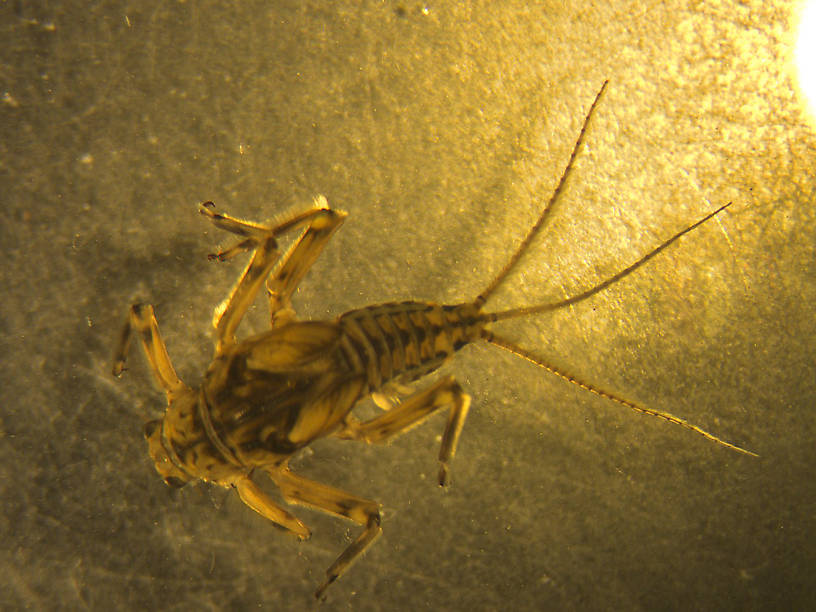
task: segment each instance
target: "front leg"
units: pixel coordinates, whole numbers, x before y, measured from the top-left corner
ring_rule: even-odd
[[[165,392],[170,400],[173,395],[188,388],[178,377],[171,362],[164,342],[160,334],[152,305],[136,304],[131,307],[119,341],[114,358],[113,374],[118,377],[124,372],[133,332],[136,331],[140,336],[141,342],[151,370],[156,380]]]
[[[277,504],[267,495],[247,476],[237,481],[234,485],[242,501],[249,507],[271,521],[277,526],[295,535],[302,540],[308,539],[311,535],[310,530],[298,519]]]

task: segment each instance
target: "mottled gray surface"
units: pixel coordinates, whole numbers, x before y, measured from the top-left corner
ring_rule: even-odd
[[[383,502],[385,534],[365,558],[329,591],[323,610],[654,609],[799,609],[816,599],[816,454],[814,450],[816,251],[814,202],[816,137],[801,113],[788,69],[791,47],[791,2],[483,2],[464,10],[443,2],[292,2],[266,3],[138,2],[0,3],[0,242],[3,252],[0,363],[0,607],[7,609],[305,609],[326,567],[358,529],[316,512],[296,510],[315,532],[306,544],[280,533],[225,491],[196,485],[174,493],[159,480],[147,457],[141,425],[163,409],[140,354],[120,382],[108,375],[113,346],[130,301],[152,301],[180,376],[195,385],[208,362],[211,309],[224,297],[242,264],[209,264],[204,256],[226,240],[195,213],[198,201],[212,199],[225,210],[254,219],[269,218],[320,193],[351,214],[296,296],[300,316],[325,318],[364,304],[406,298],[454,301],[478,294],[523,236],[561,172],[585,111],[604,78],[612,81],[551,226],[493,306],[506,307],[571,294],[609,275],[719,204],[733,200],[733,208],[606,293],[566,311],[504,326],[503,333],[598,385],[686,418],[762,455],[746,458],[669,424],[625,411],[491,346],[467,347],[449,369],[475,397],[447,492],[434,485],[441,415],[383,449],[338,441],[321,442],[294,463],[300,472]],[[260,329],[265,315],[261,304],[247,329]]]

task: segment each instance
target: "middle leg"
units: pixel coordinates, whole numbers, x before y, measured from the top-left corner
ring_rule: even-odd
[[[317,213],[306,230],[284,257],[281,263],[268,279],[266,285],[269,303],[271,322],[272,327],[282,325],[294,319],[295,315],[291,305],[291,298],[295,290],[319,256],[335,231],[342,225],[346,216],[345,212],[330,209],[324,196],[320,196],[314,201]]]
[[[267,470],[269,475],[280,489],[285,499],[291,503],[304,505],[349,519],[366,528],[339,556],[326,571],[326,578],[314,594],[319,599],[327,587],[347,571],[350,567],[382,533],[380,507],[377,502],[356,496],[336,488],[300,476],[292,472],[288,468]]]
[[[246,238],[240,243],[210,258],[222,261],[244,251],[254,250],[252,260],[227,299],[216,311],[213,322],[216,329],[217,345],[216,351],[220,352],[224,346],[235,342],[235,332],[240,322],[262,286],[266,281],[270,299],[271,316],[274,323],[293,318],[288,302],[296,287],[320,253],[331,235],[343,221],[345,214],[329,209],[324,198],[317,198],[315,208],[293,216],[273,227],[268,227],[240,220],[216,211],[212,202],[203,203],[199,211],[211,220],[217,227]],[[276,238],[290,230],[307,223],[309,227],[286,255],[273,276],[268,278],[279,258]]]

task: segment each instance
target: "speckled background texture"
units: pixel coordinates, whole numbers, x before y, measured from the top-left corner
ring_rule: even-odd
[[[174,364],[183,380],[197,385],[209,361],[211,310],[226,296],[243,263],[208,263],[206,253],[232,242],[195,213],[202,199],[238,216],[265,220],[322,194],[350,216],[297,292],[296,307],[303,318],[327,318],[366,304],[402,299],[454,302],[478,295],[524,236],[557,182],[590,102],[605,78],[611,81],[552,222],[491,305],[496,309],[566,297],[604,279],[717,206],[733,200],[731,208],[607,291],[570,309],[502,325],[501,333],[590,382],[648,406],[676,414],[760,455],[745,457],[668,423],[639,415],[578,389],[493,346],[468,346],[447,368],[474,397],[447,491],[435,486],[441,414],[383,449],[337,440],[320,441],[292,463],[299,472],[383,503],[384,536],[329,592],[323,610],[801,610],[816,601],[816,322],[816,131],[807,123],[791,70],[796,4],[782,1],[548,2],[159,2],[0,2],[0,290],[0,609],[303,610],[315,606],[312,591],[358,527],[301,507],[294,510],[315,532],[305,544],[279,532],[227,490],[198,485],[173,492],[160,481],[148,458],[141,427],[165,405],[139,352],[121,381],[109,375],[114,344],[131,302],[153,303]],[[262,330],[266,311],[259,301],[243,332]]]

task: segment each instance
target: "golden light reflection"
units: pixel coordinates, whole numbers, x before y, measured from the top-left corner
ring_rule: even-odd
[[[816,0],[806,0],[803,4],[800,20],[795,55],[796,67],[798,83],[807,105],[811,121],[816,125]]]

